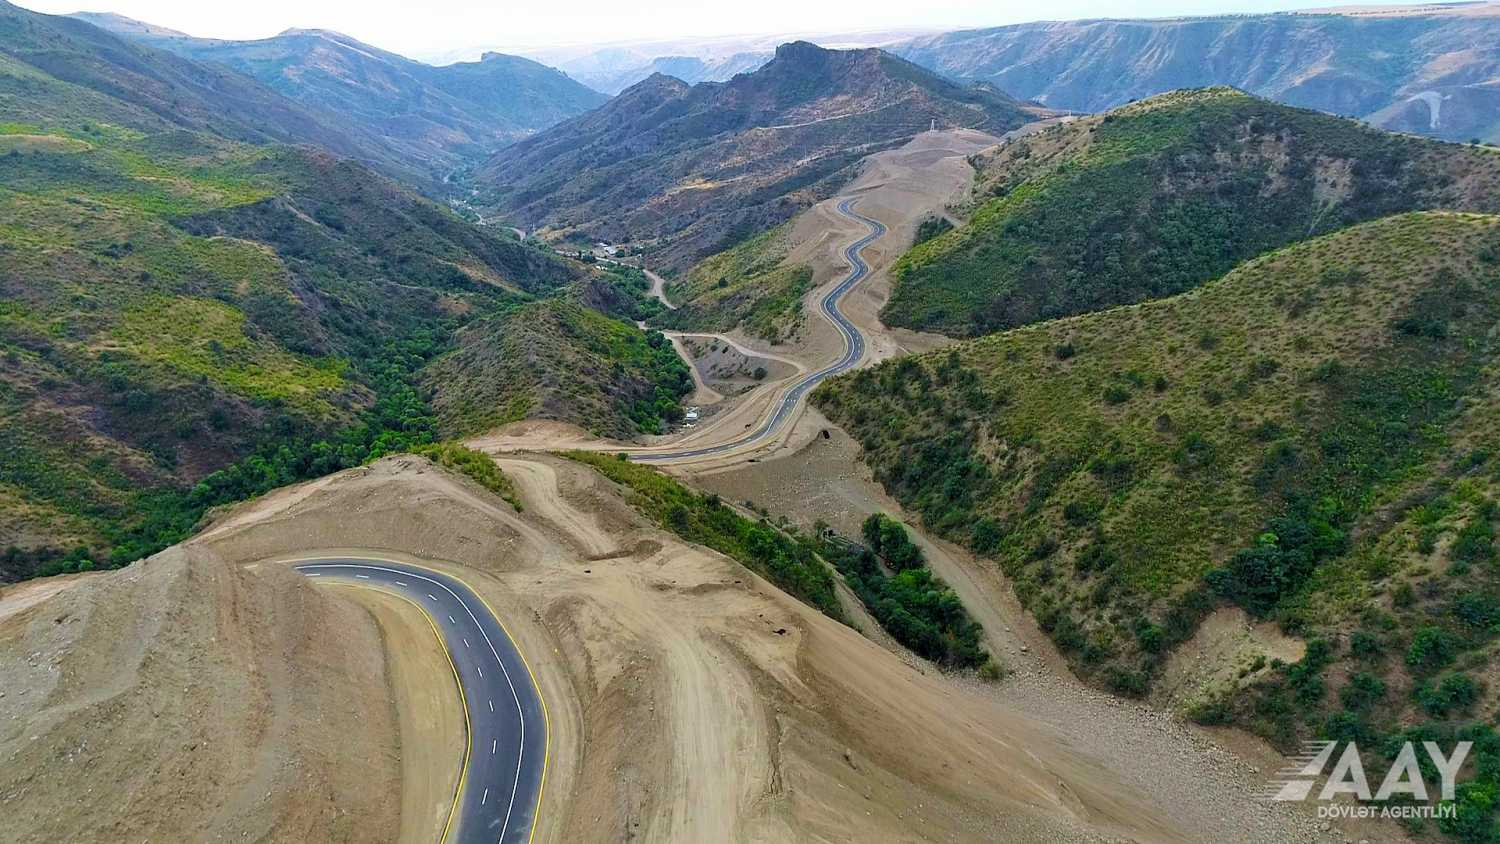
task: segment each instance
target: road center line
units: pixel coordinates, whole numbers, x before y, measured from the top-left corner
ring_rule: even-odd
[[[479,626],[479,631],[492,655],[500,666],[517,708],[519,739],[515,775],[512,781],[511,795],[503,823],[499,840],[504,841],[508,830],[520,782],[520,776],[525,756],[526,731],[526,720],[519,696],[508,670],[493,642],[485,631],[474,611],[460,595],[440,581],[419,574],[414,575],[417,579],[437,585],[455,599],[474,623]],[[298,566],[298,570],[308,575],[307,568],[347,568],[354,567],[397,574],[396,570],[379,566],[356,563],[313,562]],[[428,592],[428,597],[436,602],[437,598]]]

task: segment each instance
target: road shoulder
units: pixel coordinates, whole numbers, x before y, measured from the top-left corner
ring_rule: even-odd
[[[452,809],[467,738],[462,702],[448,655],[427,615],[404,598],[379,589],[340,584],[335,594],[353,600],[370,612],[380,628],[393,704],[399,726],[400,761],[403,784],[398,841],[404,844],[427,844],[441,839]]]

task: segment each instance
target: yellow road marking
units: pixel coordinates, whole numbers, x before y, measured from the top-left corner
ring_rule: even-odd
[[[398,598],[415,607],[430,626],[449,663],[459,694],[464,713],[466,740],[465,754],[459,781],[442,835],[439,840],[440,844],[445,844],[450,834],[466,784],[468,765],[472,753],[473,735],[465,692],[450,650],[446,644],[432,616],[419,604],[396,591],[373,586],[329,580],[319,582],[325,585],[369,589]]]
[[[550,742],[551,736],[550,717],[544,694],[522,649],[510,633],[501,616],[493,608],[483,594],[458,575],[407,562],[372,556],[351,556],[344,559],[365,560],[394,564],[437,575],[451,577],[480,599],[486,609],[501,627],[525,666],[543,711],[544,721],[544,754],[543,765],[528,843],[534,840],[543,802],[547,772],[550,765]],[[339,557],[313,556],[314,557],[284,558],[277,562],[292,563],[339,559]],[[467,774],[469,752],[466,747],[465,761],[459,789],[461,795]],[[469,729],[467,704],[460,683],[461,697],[464,701],[466,728],[472,742],[472,733]],[[457,682],[457,670],[444,642],[444,649],[447,654]],[[436,632],[436,627],[431,618],[424,612]],[[447,838],[449,830],[445,829],[443,841]],[[458,798],[456,794],[454,807],[456,812]]]

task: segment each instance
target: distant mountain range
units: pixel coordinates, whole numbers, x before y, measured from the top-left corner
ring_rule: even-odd
[[[830,49],[852,49],[890,45],[933,32],[911,29],[846,33],[781,33],[773,35],[688,38],[540,48],[492,48],[521,55],[560,69],[591,88],[614,95],[658,72],[692,84],[704,81],[726,81],[738,73],[754,71],[773,58],[777,46],[802,39]],[[425,54],[419,57],[438,65],[471,59],[493,49],[472,47]]]
[[[1102,20],[1035,23],[924,36],[889,48],[898,55],[956,79],[987,81],[1014,95],[1061,109],[1096,112],[1172,89],[1227,85],[1289,104],[1360,118],[1382,128],[1427,134],[1451,140],[1500,139],[1500,3],[1461,3],[1400,8],[1359,7],[1325,12],[1150,20]]]
[[[835,51],[800,42],[779,46],[771,63],[727,82],[692,85],[659,73],[631,87],[604,106],[500,151],[475,174],[481,198],[527,227],[612,240],[663,241],[657,255],[668,266],[679,267],[780,222],[841,186],[863,156],[899,143],[930,127],[970,127],[1002,132],[1034,119],[1037,110],[985,85],[964,87],[878,49]]]
[[[327,30],[289,30],[271,38],[251,41],[231,41],[197,38],[111,14],[82,13],[73,16],[125,37],[184,57],[221,64],[260,82],[300,104],[336,116],[336,124],[369,147],[377,147],[403,167],[440,177],[467,159],[482,156],[511,141],[600,105],[607,97],[540,63],[515,56],[488,53],[479,61],[437,67],[417,62]]]

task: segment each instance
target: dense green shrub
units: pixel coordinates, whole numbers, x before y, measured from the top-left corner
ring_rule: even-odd
[[[1459,642],[1453,634],[1443,628],[1429,625],[1416,630],[1406,654],[1405,660],[1408,667],[1417,673],[1429,673],[1439,670],[1452,662],[1459,648]]]
[[[825,536],[820,547],[824,557],[832,562],[878,623],[899,642],[921,656],[949,667],[980,667],[989,660],[981,647],[982,628],[968,614],[955,594],[918,561],[892,575],[887,575],[874,553],[867,548]],[[882,539],[892,536],[891,524],[905,535],[899,523],[876,513],[884,521],[866,520],[870,532]]]
[[[911,540],[902,524],[882,513],[875,513],[867,517],[862,526],[862,535],[872,551],[898,572],[923,566],[925,562],[922,552]]]

